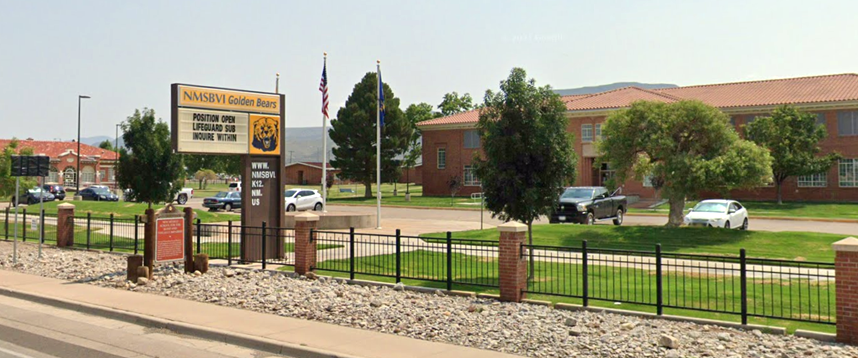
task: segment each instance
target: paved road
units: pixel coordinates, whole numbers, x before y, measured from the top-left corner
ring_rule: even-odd
[[[7,297],[3,297],[0,307],[0,358],[37,358],[70,357],[105,358],[124,357],[241,357],[254,358],[272,356],[258,351],[226,344],[177,335],[165,330],[147,328],[120,321],[112,320]]]

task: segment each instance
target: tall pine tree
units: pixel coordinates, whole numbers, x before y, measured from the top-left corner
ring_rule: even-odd
[[[336,119],[331,120],[330,138],[337,144],[332,151],[335,159],[331,161],[331,165],[341,170],[340,177],[364,183],[366,188],[365,197],[372,197],[372,184],[376,179],[376,124],[377,102],[377,76],[374,71],[366,74],[354,88],[343,107],[338,110]],[[413,128],[406,120],[399,106],[400,100],[396,97],[386,82],[383,86],[386,112],[384,125],[382,129],[382,145],[381,149],[382,183],[397,180],[400,173],[398,162],[392,159],[403,153],[408,149],[409,140],[412,135]]]

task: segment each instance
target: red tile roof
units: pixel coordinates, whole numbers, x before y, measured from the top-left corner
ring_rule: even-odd
[[[638,100],[673,102],[685,99],[695,99],[719,108],[753,107],[786,104],[826,103],[858,100],[858,74],[837,74],[829,75],[705,85],[690,86],[649,90],[636,87],[627,87],[594,94],[566,96],[562,97],[569,111],[602,110],[623,108]],[[419,123],[421,127],[438,125],[476,123],[479,117],[478,109]]]
[[[670,88],[654,90],[661,93],[689,99],[698,99],[713,106],[721,108],[794,104],[858,100],[858,74],[837,74],[831,75],[731,83]]]
[[[294,162],[296,163],[287,164],[286,167],[294,165],[303,165],[313,167],[320,169],[322,168],[321,166],[322,162]],[[329,163],[327,163],[327,169],[330,170],[337,170]]]
[[[18,140],[19,144],[18,148],[33,148],[34,154],[41,154],[46,155],[52,158],[57,158],[62,154],[68,152],[77,152],[77,142],[65,141],[49,141],[27,140]],[[118,153],[87,144],[81,143],[80,148],[81,152],[84,157],[92,157],[99,156],[101,160],[116,160],[118,157]],[[5,148],[11,141],[11,139],[0,139],[0,148]]]

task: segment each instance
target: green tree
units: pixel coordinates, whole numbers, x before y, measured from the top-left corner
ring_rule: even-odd
[[[103,141],[99,143],[98,147],[102,149],[113,151],[113,145],[111,141],[109,140],[103,140]]]
[[[697,101],[682,101],[669,104],[658,102],[639,101],[631,104],[630,108],[617,111],[609,115],[602,127],[603,140],[598,143],[602,162],[608,162],[616,171],[616,183],[623,183],[630,177],[640,181],[646,176],[653,178],[653,183],[669,201],[670,209],[668,226],[680,226],[683,222],[683,211],[686,198],[695,197],[700,190],[717,190],[725,193],[731,189],[761,186],[771,175],[771,158],[766,150],[751,142],[740,139],[730,124],[728,116],[716,108]]]
[[[466,93],[460,97],[456,91],[445,94],[442,101],[438,106],[443,116],[446,116],[474,109],[473,99],[470,94]]]
[[[412,130],[412,134],[408,141],[408,148],[402,161],[402,166],[408,175],[411,169],[415,167],[422,154],[422,145],[421,141],[422,133],[417,125],[420,122],[439,117],[442,115],[433,111],[432,105],[425,103],[413,104],[408,106],[405,112],[405,117]],[[406,177],[406,194],[410,194],[410,178]]]
[[[199,189],[201,190],[207,188],[207,182],[213,180],[217,180],[217,174],[213,170],[209,169],[200,169],[194,173],[194,178],[199,181]]]
[[[26,190],[37,185],[37,180],[32,177],[21,177],[19,178],[11,176],[12,156],[17,155],[34,155],[33,148],[26,147],[22,147],[20,142],[14,137],[7,146],[0,151],[0,180],[0,198],[11,198],[15,195],[16,179],[20,179],[19,188],[19,193],[26,193]],[[23,196],[19,195],[23,200]]]
[[[768,149],[772,159],[772,178],[777,189],[777,203],[782,205],[782,184],[788,177],[815,174],[827,171],[837,161],[842,158],[839,154],[833,153],[823,156],[819,156],[820,151],[819,142],[827,136],[825,126],[816,123],[817,118],[816,114],[804,112],[792,106],[787,105],[776,108],[769,117],[758,117],[745,127],[748,138],[759,145]]]
[[[486,206],[495,216],[505,221],[516,220],[528,225],[529,241],[532,245],[532,222],[543,215],[549,215],[556,204],[563,187],[575,177],[577,158],[572,145],[573,135],[567,132],[566,108],[559,95],[553,92],[550,86],[537,87],[533,79],[527,80],[525,69],[514,68],[507,79],[500,82],[500,92],[487,91],[484,100],[485,107],[481,111],[478,125],[486,159],[475,158],[477,175],[481,180]],[[533,273],[533,255],[529,262]]]
[[[219,174],[222,173],[235,176],[240,175],[240,156],[236,155],[206,155],[186,154],[182,156],[183,158],[183,163],[189,175],[193,175],[201,170],[209,169]]]
[[[129,196],[133,201],[144,202],[148,203],[151,210],[153,203],[164,202],[169,202],[180,189],[180,181],[183,175],[183,170],[181,156],[172,152],[169,126],[163,121],[156,121],[154,110],[145,108],[141,111],[137,110],[122,124],[124,145],[120,150],[120,157],[117,169],[117,178],[119,185],[123,188],[129,188],[133,191]]]
[[[336,119],[331,120],[332,129],[328,133],[336,145],[332,151],[335,159],[331,161],[331,165],[341,170],[339,177],[365,183],[365,197],[370,198],[372,194],[371,184],[376,180],[376,147],[377,77],[375,72],[369,72],[356,85],[346,101],[345,106],[338,110]],[[398,178],[400,171],[398,162],[393,157],[403,154],[412,135],[412,126],[406,121],[402,111],[399,107],[400,100],[394,96],[392,89],[385,82],[383,86],[385,102],[385,122],[382,128],[381,166],[382,182],[389,182]]]

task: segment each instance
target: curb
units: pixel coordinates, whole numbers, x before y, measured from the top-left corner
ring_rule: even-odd
[[[831,219],[806,217],[791,217],[769,216],[750,216],[749,219],[760,220],[772,220],[795,221],[823,222],[842,223],[858,223],[858,220],[848,219]],[[650,213],[632,212],[630,213],[628,212],[624,215],[631,216],[654,217],[668,217],[664,214]]]
[[[251,349],[297,358],[361,358],[356,356],[337,353],[321,349],[313,348],[264,338],[194,326],[185,323],[168,320],[115,309],[23,292],[10,288],[0,287],[0,295],[7,296],[80,312],[148,327],[166,329],[178,334],[235,345]]]

